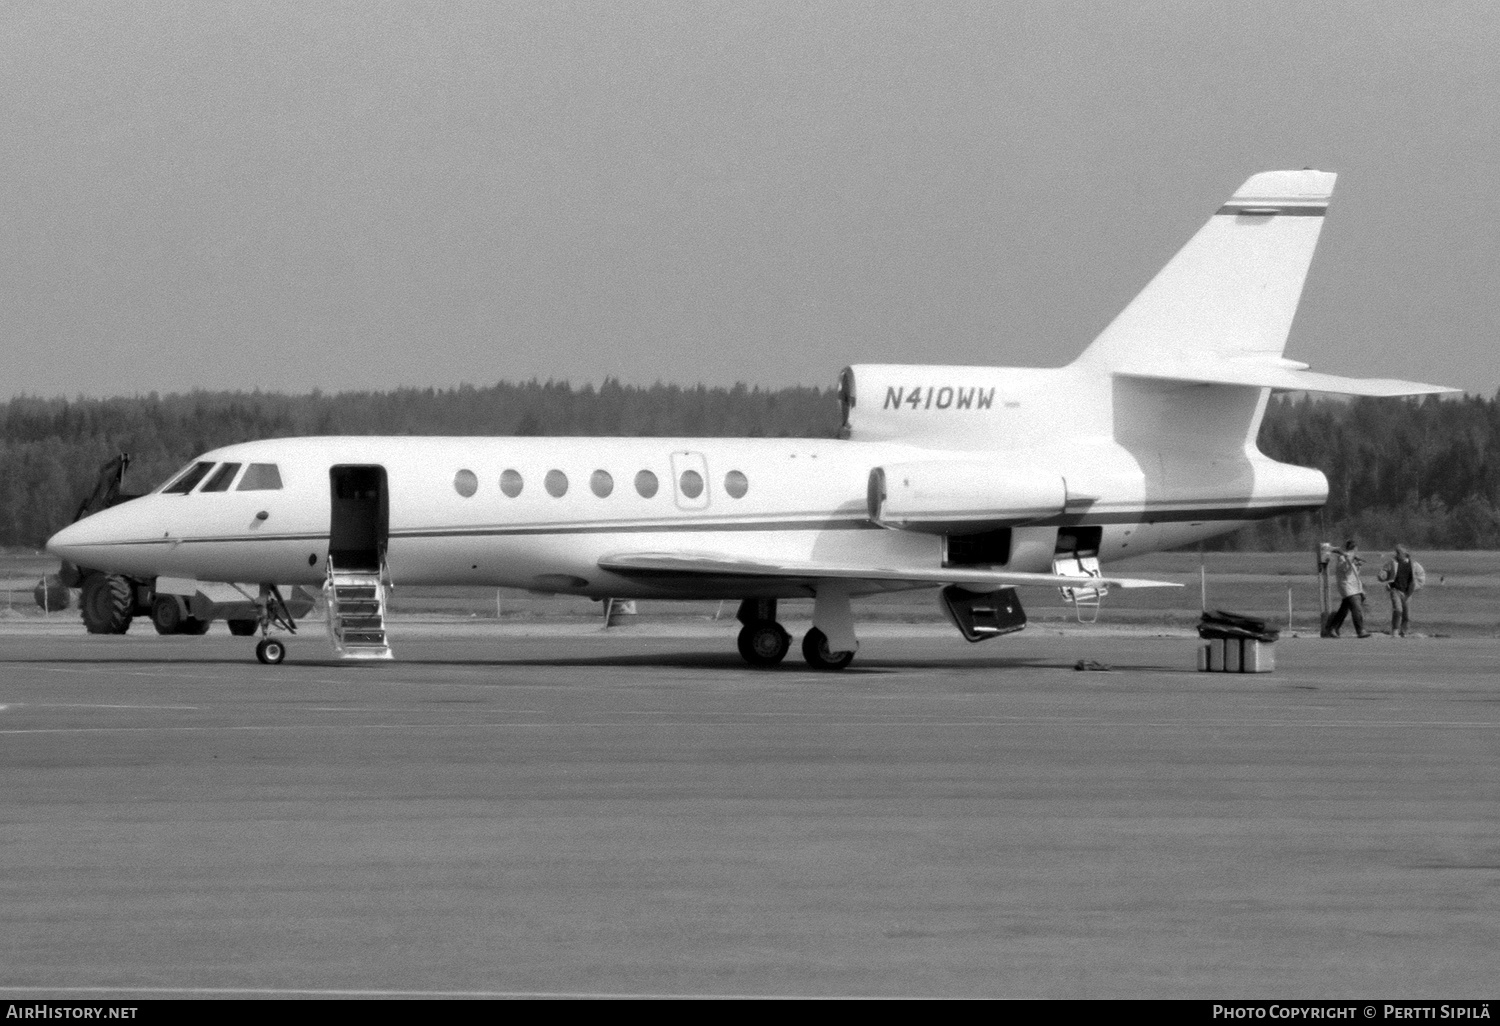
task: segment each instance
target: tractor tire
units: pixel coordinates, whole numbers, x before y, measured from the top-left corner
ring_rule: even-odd
[[[48,575],[33,588],[33,597],[38,607],[48,612],[65,610],[69,606],[71,599],[71,592],[59,575]]]
[[[119,575],[96,573],[85,579],[80,600],[81,614],[87,630],[90,634],[126,634],[132,621],[133,596],[130,583]]]

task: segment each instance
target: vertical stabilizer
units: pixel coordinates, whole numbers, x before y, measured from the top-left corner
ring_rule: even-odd
[[[1324,171],[1268,171],[1250,177],[1080,356],[1076,364],[1106,371],[1145,366],[1170,371],[1174,365],[1200,365],[1207,359],[1245,357],[1275,360],[1282,355],[1337,176]]]

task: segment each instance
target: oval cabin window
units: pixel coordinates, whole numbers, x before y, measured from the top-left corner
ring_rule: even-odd
[[[635,486],[638,494],[645,498],[652,498],[657,493],[659,486],[657,476],[649,470],[642,470],[635,476]]]
[[[689,469],[683,472],[680,477],[679,482],[680,490],[684,496],[690,499],[697,499],[704,491],[704,480],[697,471]]]
[[[524,485],[524,480],[521,474],[513,469],[506,469],[500,477],[500,489],[505,496],[515,498],[522,492]]]
[[[464,469],[457,472],[454,481],[454,487],[458,494],[466,498],[472,496],[477,492],[478,480],[474,472]]]
[[[566,494],[569,484],[567,477],[561,470],[553,469],[546,474],[544,481],[544,487],[551,496],[559,498]]]
[[[608,497],[612,492],[614,486],[612,477],[607,471],[600,469],[593,472],[590,479],[590,486],[593,493],[600,498]]]
[[[727,494],[736,499],[742,498],[748,492],[748,481],[745,474],[737,470],[733,470],[726,474],[724,485]]]

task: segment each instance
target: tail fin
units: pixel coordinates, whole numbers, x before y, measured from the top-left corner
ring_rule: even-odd
[[[1114,372],[1140,366],[1166,369],[1177,363],[1198,363],[1210,358],[1245,357],[1276,361],[1283,352],[1336,178],[1332,173],[1306,170],[1265,172],[1250,177],[1080,356],[1076,363]]]

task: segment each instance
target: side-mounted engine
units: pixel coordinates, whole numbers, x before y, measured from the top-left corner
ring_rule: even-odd
[[[1063,513],[1068,495],[1062,476],[1011,470],[999,461],[964,460],[890,464],[872,469],[868,481],[867,503],[870,519],[881,526],[929,533],[958,534],[1024,525]]]

